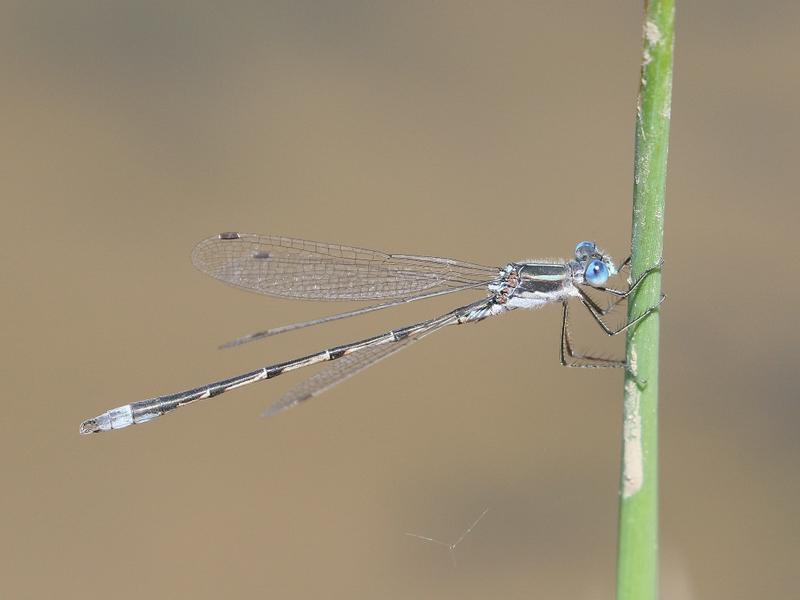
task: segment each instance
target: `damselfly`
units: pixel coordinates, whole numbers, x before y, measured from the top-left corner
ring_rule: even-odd
[[[568,301],[577,298],[607,335],[614,336],[645,318],[659,306],[654,305],[619,328],[611,328],[604,319],[613,307],[631,294],[648,274],[661,268],[659,264],[645,271],[623,291],[605,286],[609,278],[619,273],[613,261],[591,241],[580,241],[571,260],[511,262],[499,268],[446,258],[388,253],[360,248],[277,236],[226,232],[200,242],[192,253],[193,264],[201,271],[228,284],[266,295],[294,299],[380,301],[368,307],[251,334],[226,345],[235,345],[281,333],[420,300],[481,288],[487,294],[480,300],[460,306],[440,316],[365,339],[337,346],[297,359],[269,365],[247,373],[182,392],[139,401],[110,410],[81,424],[80,433],[87,434],[141,424],[197,400],[214,397],[234,388],[272,378],[292,370],[326,361],[334,362],[284,395],[264,413],[270,416],[313,397],[426,336],[449,325],[472,323],[519,308],[535,308],[560,301],[562,307],[560,358],[563,365],[589,367],[624,367],[624,361],[575,353],[570,339]],[[588,293],[589,288],[609,295],[614,300],[602,308]],[[620,267],[628,266],[629,258]]]

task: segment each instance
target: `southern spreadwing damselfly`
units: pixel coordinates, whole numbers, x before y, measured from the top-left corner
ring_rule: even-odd
[[[255,333],[225,344],[231,346],[294,330],[420,300],[472,290],[484,290],[484,297],[428,320],[402,327],[375,336],[330,348],[293,360],[269,365],[253,371],[189,390],[126,404],[83,422],[79,429],[84,435],[146,422],[196,400],[214,397],[232,389],[275,377],[286,372],[325,361],[335,361],[288,392],[264,413],[270,416],[313,397],[426,336],[449,325],[472,323],[519,308],[534,308],[553,303],[562,303],[560,359],[563,365],[586,367],[622,367],[624,361],[574,352],[569,329],[569,300],[578,300],[607,335],[614,336],[645,318],[659,306],[652,306],[617,329],[610,326],[603,318],[639,286],[648,274],[661,268],[661,263],[645,271],[624,290],[606,287],[607,280],[619,272],[613,261],[594,242],[584,241],[576,245],[573,259],[552,261],[539,260],[512,262],[497,268],[453,259],[416,255],[398,254],[278,236],[226,232],[200,242],[193,251],[192,261],[199,270],[230,285],[270,296],[311,300],[378,301],[367,307]],[[613,300],[602,308],[587,290],[605,293]],[[619,268],[629,265],[627,259]]]

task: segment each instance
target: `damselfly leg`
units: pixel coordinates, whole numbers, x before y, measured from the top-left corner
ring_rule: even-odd
[[[657,309],[667,296],[662,294],[658,303],[618,328],[612,328],[602,318],[609,314],[618,304],[627,298],[635,291],[648,275],[661,269],[663,265],[663,258],[657,265],[646,270],[631,284],[628,290],[623,291],[605,287],[595,286],[591,289],[615,295],[616,299],[605,308],[600,307],[582,288],[577,288],[581,302],[587,309],[592,317],[608,336],[615,336],[640,322]],[[584,368],[603,367],[619,368],[627,366],[625,360],[575,352],[573,348],[569,326],[569,315],[568,300],[563,301],[560,353],[560,361],[563,366]],[[630,257],[622,265],[629,264]]]

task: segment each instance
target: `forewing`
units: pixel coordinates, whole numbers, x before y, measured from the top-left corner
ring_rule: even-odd
[[[383,300],[409,297],[424,291],[436,291],[491,281],[499,273],[497,268],[443,258],[394,254],[343,245],[323,243],[278,236],[239,233],[223,233],[200,242],[193,251],[192,258],[194,265],[203,272],[226,283],[248,290],[273,296],[320,300]]]

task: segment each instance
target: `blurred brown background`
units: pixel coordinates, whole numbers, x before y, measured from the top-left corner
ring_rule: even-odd
[[[188,255],[197,240],[224,230],[276,233],[403,252],[428,253],[492,264],[529,257],[569,255],[578,240],[595,239],[620,258],[629,246],[633,124],[641,45],[641,2],[431,2],[397,3],[5,2],[0,17],[3,235],[0,250],[3,289],[2,546],[0,584],[3,598],[610,598],[614,590],[621,391],[620,372],[565,370],[558,365],[559,309],[552,308],[445,331],[295,411],[265,421],[259,412],[304,377],[300,373],[243,389],[142,427],[91,437],[78,436],[79,421],[120,404],[193,386],[435,314],[456,300],[430,301],[223,352],[215,346],[238,335],[355,306],[281,301],[232,290],[192,270]],[[662,596],[673,600],[795,596],[800,539],[797,273],[798,5],[791,2],[715,2],[679,2],[664,278],[661,489]],[[410,531],[452,542],[487,506],[489,513],[456,550],[456,568],[445,549],[403,535]],[[595,328],[580,332],[585,344],[599,343]]]

